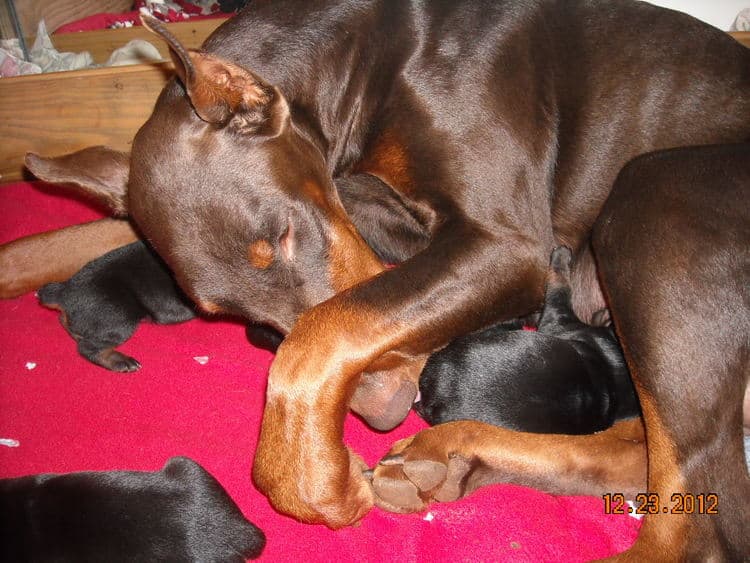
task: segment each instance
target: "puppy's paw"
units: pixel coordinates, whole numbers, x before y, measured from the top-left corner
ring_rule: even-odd
[[[593,326],[600,327],[610,326],[612,323],[611,315],[608,308],[603,308],[593,313],[590,324]]]
[[[128,373],[137,371],[141,368],[141,364],[135,359],[123,354],[116,350],[112,349],[108,349],[101,352],[97,355],[95,363],[105,368],[115,372]]]

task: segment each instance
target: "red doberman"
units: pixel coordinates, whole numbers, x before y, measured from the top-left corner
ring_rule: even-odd
[[[644,155],[628,164],[620,175],[593,231],[593,243],[605,288],[642,407],[648,446],[647,453],[639,420],[624,421],[603,432],[587,436],[524,435],[479,422],[451,422],[433,427],[395,445],[374,472],[374,487],[384,508],[407,511],[423,510],[432,500],[444,501],[457,499],[488,483],[510,481],[561,494],[607,494],[637,500],[636,509],[647,515],[636,545],[622,557],[631,561],[742,560],[750,553],[747,525],[750,521],[750,484],[743,451],[743,394],[745,431],[750,433],[749,343],[750,307],[750,144],[673,149]]]
[[[584,321],[605,304],[593,260],[592,230],[621,167],[638,154],[669,147],[750,140],[750,52],[725,34],[685,15],[637,2],[614,0],[605,4],[580,0],[391,2],[387,0],[283,0],[256,3],[218,29],[199,51],[187,51],[153,18],[144,22],[170,44],[178,76],[163,91],[150,118],[136,136],[130,156],[100,148],[56,160],[29,156],[28,165],[42,179],[76,184],[130,215],[174,272],[182,288],[207,311],[224,311],[269,324],[287,335],[270,370],[266,408],[252,476],[277,509],[301,519],[337,528],[357,522],[377,501],[394,509],[413,509],[414,498],[448,500],[498,478],[560,492],[645,491],[645,454],[637,423],[624,423],[595,436],[526,435],[459,422],[433,428],[402,444],[375,472],[374,487],[363,474],[361,460],[341,443],[343,419],[350,405],[381,429],[404,417],[425,357],[455,337],[541,308],[548,254],[559,243],[574,249],[572,280],[576,312]],[[740,475],[738,409],[724,403],[725,387],[741,395],[747,383],[747,306],[723,310],[745,347],[716,344],[710,353],[727,355],[704,374],[700,398],[689,395],[693,382],[673,371],[684,364],[695,331],[733,290],[718,290],[710,273],[731,278],[707,247],[698,278],[688,277],[700,236],[722,237],[698,222],[649,239],[664,214],[694,209],[678,183],[656,181],[653,192],[623,183],[595,237],[610,305],[641,393],[650,450],[650,488],[663,496],[684,491],[721,494],[721,516],[649,516],[634,553],[649,548],[670,556],[748,553],[748,540],[735,533],[749,522],[739,495],[747,492],[747,475]],[[413,231],[379,229],[377,221],[363,221],[361,233],[346,212],[332,178],[365,184],[374,175],[393,190],[392,198],[428,238],[426,245]],[[374,239],[399,249],[405,261],[389,270],[366,242]],[[697,306],[686,299],[695,298],[706,316],[688,328],[669,305]],[[696,291],[655,301],[651,294],[665,288],[671,278]],[[706,464],[720,456],[734,468],[720,477]],[[707,426],[732,438],[708,443]],[[712,208],[703,196],[694,202],[707,215]],[[731,445],[731,459],[718,448]]]

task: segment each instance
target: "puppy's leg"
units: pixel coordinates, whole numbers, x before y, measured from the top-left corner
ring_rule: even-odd
[[[106,319],[91,319],[92,311],[97,311],[103,308],[93,306],[86,316],[82,311],[77,314],[69,313],[67,324],[63,323],[67,330],[78,342],[78,352],[91,362],[111,371],[127,373],[139,370],[141,366],[137,360],[114,349],[128,340],[135,331],[141,317],[135,314],[127,314],[122,310],[118,316],[111,316]]]
[[[545,303],[538,325],[539,332],[554,334],[558,328],[574,323],[581,323],[572,308],[572,294],[570,284],[570,267],[572,259],[572,253],[569,247],[559,246],[551,252],[550,265],[547,275]]]
[[[174,296],[167,296],[158,310],[151,310],[150,315],[153,321],[158,324],[173,324],[185,322],[194,319],[196,315],[195,309],[186,302],[181,301]]]
[[[141,368],[141,364],[135,359],[119,352],[113,347],[125,341],[124,340],[114,345],[102,344],[93,340],[85,339],[78,340],[78,350],[80,354],[91,362],[112,371],[125,373],[137,371]]]

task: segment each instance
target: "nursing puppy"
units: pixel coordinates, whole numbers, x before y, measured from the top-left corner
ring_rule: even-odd
[[[159,472],[110,471],[106,472],[83,472],[59,475],[47,474],[0,480],[0,561],[26,562],[31,561],[79,562],[84,561],[184,561],[239,562],[259,556],[265,545],[264,533],[245,518],[240,510],[216,480],[194,461],[183,457],[172,458]]]
[[[429,358],[419,380],[420,400],[414,408],[431,425],[457,420],[476,420],[520,431],[544,433],[587,434],[607,429],[617,420],[639,415],[639,404],[622,353],[611,327],[596,327],[582,323],[572,310],[569,280],[571,252],[567,247],[558,247],[552,253],[544,307],[536,332],[510,329],[521,327],[506,323],[458,339]]]
[[[86,265],[68,281],[61,283],[50,283],[40,289],[38,293],[41,304],[61,311],[61,322],[70,335],[77,341],[79,353],[93,363],[115,372],[130,372],[138,370],[141,366],[137,360],[114,349],[131,337],[140,322],[146,317],[159,324],[174,324],[195,318],[194,308],[177,287],[167,267],[144,242],[139,241],[112,251]]]

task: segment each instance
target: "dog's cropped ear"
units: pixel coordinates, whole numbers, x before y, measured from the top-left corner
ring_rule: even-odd
[[[288,105],[279,90],[245,68],[215,56],[196,50],[187,50],[158,19],[141,12],[140,17],[145,27],[162,38],[169,45],[171,57],[178,75],[198,116],[204,121],[221,126],[228,125],[237,132],[267,136],[276,136],[284,129],[289,117]]]
[[[128,215],[127,204],[127,189],[130,161],[129,154],[101,146],[96,146],[63,156],[46,158],[32,153],[26,153],[25,162],[28,169],[38,178],[51,183],[68,185],[102,204],[112,212],[114,216],[124,216]]]

